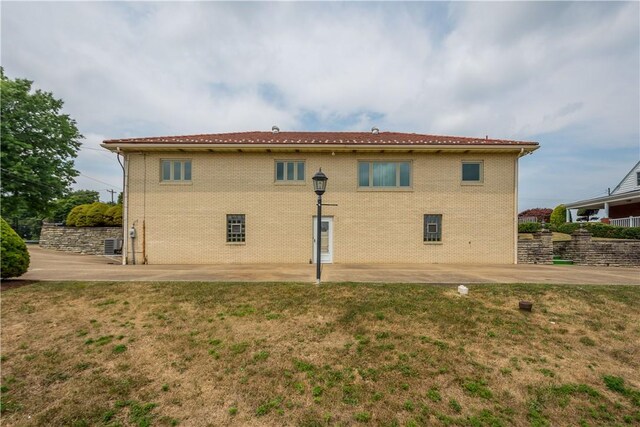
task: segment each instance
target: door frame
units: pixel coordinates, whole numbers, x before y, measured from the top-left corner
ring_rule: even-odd
[[[334,220],[333,216],[326,216],[322,215],[322,222],[328,222],[329,226],[328,233],[328,253],[321,257],[321,262],[324,264],[329,264],[333,263],[333,240]],[[316,261],[316,256],[317,246],[316,242],[317,226],[317,217],[315,214],[312,219],[312,260],[315,265]]]

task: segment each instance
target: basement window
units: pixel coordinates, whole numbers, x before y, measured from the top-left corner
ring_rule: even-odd
[[[245,214],[227,214],[227,243],[240,243],[245,242],[246,235],[245,228]]]
[[[423,241],[428,243],[429,242],[442,242],[442,232],[441,228],[442,224],[442,214],[425,214],[424,217],[424,236]]]
[[[161,181],[166,182],[190,182],[192,178],[192,161],[189,159],[161,159]]]

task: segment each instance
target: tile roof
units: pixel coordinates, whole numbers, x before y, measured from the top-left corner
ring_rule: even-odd
[[[376,134],[369,132],[238,132],[230,133],[133,138],[105,140],[103,144],[165,144],[169,145],[180,144],[200,144],[279,145],[390,145],[493,145],[503,146],[508,145],[523,145],[538,146],[537,142],[479,138],[391,132],[380,132]]]

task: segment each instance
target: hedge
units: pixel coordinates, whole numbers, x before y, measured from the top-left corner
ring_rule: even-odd
[[[620,239],[629,239],[640,240],[640,227],[619,227],[601,223],[565,223],[558,225],[551,225],[550,229],[557,232],[569,234],[582,227],[588,230],[592,235],[592,237]]]
[[[80,205],[73,208],[69,214],[66,221],[67,226],[87,227],[106,226],[122,226],[122,205],[110,205],[99,202],[94,202],[96,203]]]
[[[123,208],[121,204],[117,204],[108,208],[104,216],[105,218],[105,225],[110,226],[122,226],[122,218]]]
[[[4,219],[1,219],[1,251],[0,256],[1,260],[0,265],[2,278],[18,277],[25,273],[29,267],[30,257],[25,242],[9,225]]]
[[[528,223],[522,223],[518,224],[518,232],[521,233],[534,233],[540,231],[541,227],[541,224],[536,222],[532,222]]]

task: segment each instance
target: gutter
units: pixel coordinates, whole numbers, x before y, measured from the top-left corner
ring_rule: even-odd
[[[207,143],[195,144],[151,143],[119,143],[118,147],[122,150],[141,151],[147,149],[168,151],[172,150],[235,151],[285,151],[298,150],[322,152],[327,151],[337,152],[358,151],[364,152],[369,151],[398,151],[433,152],[445,150],[450,151],[480,151],[484,150],[512,152],[519,151],[519,158],[524,153],[528,154],[538,149],[539,145],[527,145],[473,144],[466,145],[460,144],[427,145],[415,144],[304,144],[212,144]],[[115,144],[101,143],[102,147],[112,151],[116,149]]]

